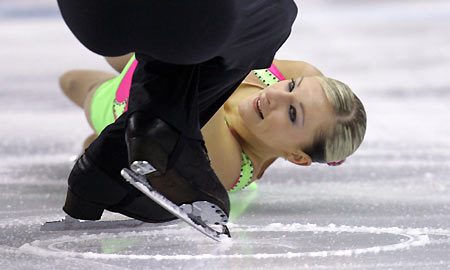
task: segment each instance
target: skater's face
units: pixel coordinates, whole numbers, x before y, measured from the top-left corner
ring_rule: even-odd
[[[328,131],[333,124],[335,117],[331,106],[318,80],[313,77],[302,77],[295,79],[282,81],[272,85],[256,93],[240,102],[239,107],[239,112],[244,124],[250,133],[260,141],[269,147],[282,153],[282,155],[305,147],[311,145],[316,134],[319,130],[324,132]]]

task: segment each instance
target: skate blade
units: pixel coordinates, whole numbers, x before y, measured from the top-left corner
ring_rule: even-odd
[[[73,218],[67,215],[66,217],[61,220],[57,221],[53,221],[47,222],[42,225],[40,229],[42,231],[56,231],[79,230],[97,230],[104,229],[127,228],[132,228],[140,226],[145,223],[144,222],[137,220],[132,219],[126,220],[102,221],[95,221],[81,220]]]
[[[166,210],[172,214],[179,218],[198,231],[210,238],[214,240],[219,242],[226,238],[230,238],[231,236],[229,231],[227,227],[223,223],[217,222],[223,227],[221,232],[215,230],[208,225],[194,211],[186,212],[186,205],[183,205],[183,208],[175,204],[162,195],[150,186],[146,180],[145,176],[138,174],[124,167],[121,172],[121,173],[125,180],[142,192],[145,195],[154,201]],[[217,210],[221,211],[216,205]],[[204,203],[209,203],[207,202],[201,202]],[[196,208],[194,203],[194,208]]]

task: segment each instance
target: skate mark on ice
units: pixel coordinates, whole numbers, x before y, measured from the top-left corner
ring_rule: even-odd
[[[223,243],[211,243],[200,235],[196,235],[187,227],[174,225],[149,231],[139,231],[116,233],[105,233],[93,235],[82,235],[76,238],[66,236],[54,239],[40,240],[25,244],[18,248],[21,252],[62,258],[71,257],[87,259],[138,260],[174,260],[178,261],[187,260],[232,259],[246,259],[250,258],[257,259],[321,257],[331,257],[354,256],[368,254],[377,254],[381,252],[395,252],[415,247],[419,248],[430,244],[445,243],[450,242],[450,230],[425,228],[406,228],[390,227],[386,228],[359,226],[337,226],[333,224],[326,226],[320,226],[313,224],[287,224],[276,223],[263,226],[237,226],[230,223],[234,238]],[[366,247],[328,249],[321,247],[317,250],[304,250],[305,247],[296,246],[287,240],[304,238],[305,234],[310,237],[317,237],[325,235],[332,235],[333,241],[341,235],[345,237],[370,234],[372,238],[379,236],[383,237],[388,236],[389,243],[381,245],[370,245]],[[119,241],[124,241],[129,243],[128,247],[109,254],[98,252],[98,247],[92,245],[105,239],[115,239]],[[252,245],[261,246],[262,240],[258,237],[264,238],[264,234],[271,236],[276,233],[283,233],[285,237],[274,238],[268,239],[266,244],[268,252],[256,252],[249,254],[236,252],[240,246]],[[204,250],[192,250],[190,254],[184,254],[186,250],[177,251],[172,248],[186,243],[191,246],[202,246]],[[140,246],[138,240],[149,239]],[[248,238],[252,233],[256,234],[254,240]],[[155,250],[160,250],[155,254],[149,254]],[[161,251],[167,252],[169,254],[161,254]]]

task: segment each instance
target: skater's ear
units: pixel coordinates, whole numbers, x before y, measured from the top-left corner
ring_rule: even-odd
[[[294,151],[296,152],[285,153],[285,159],[294,164],[302,166],[309,166],[312,164],[312,160],[310,156],[302,151]]]

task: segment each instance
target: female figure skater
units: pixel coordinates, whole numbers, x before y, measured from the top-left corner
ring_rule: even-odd
[[[237,89],[201,130],[211,161],[211,165],[224,187],[230,192],[242,189],[254,181],[261,178],[265,171],[276,159],[281,157],[299,166],[307,166],[314,162],[325,163],[344,159],[353,153],[363,141],[366,125],[366,117],[363,105],[350,89],[339,81],[324,77],[318,69],[305,62],[275,60],[269,69],[251,71]],[[101,133],[104,128],[116,120],[127,108],[131,79],[137,63],[133,54],[106,60],[121,74],[119,76],[101,71],[78,70],[70,71],[60,77],[60,86],[64,93],[75,103],[84,109],[88,121],[95,133],[88,137],[84,144],[85,149]]]

